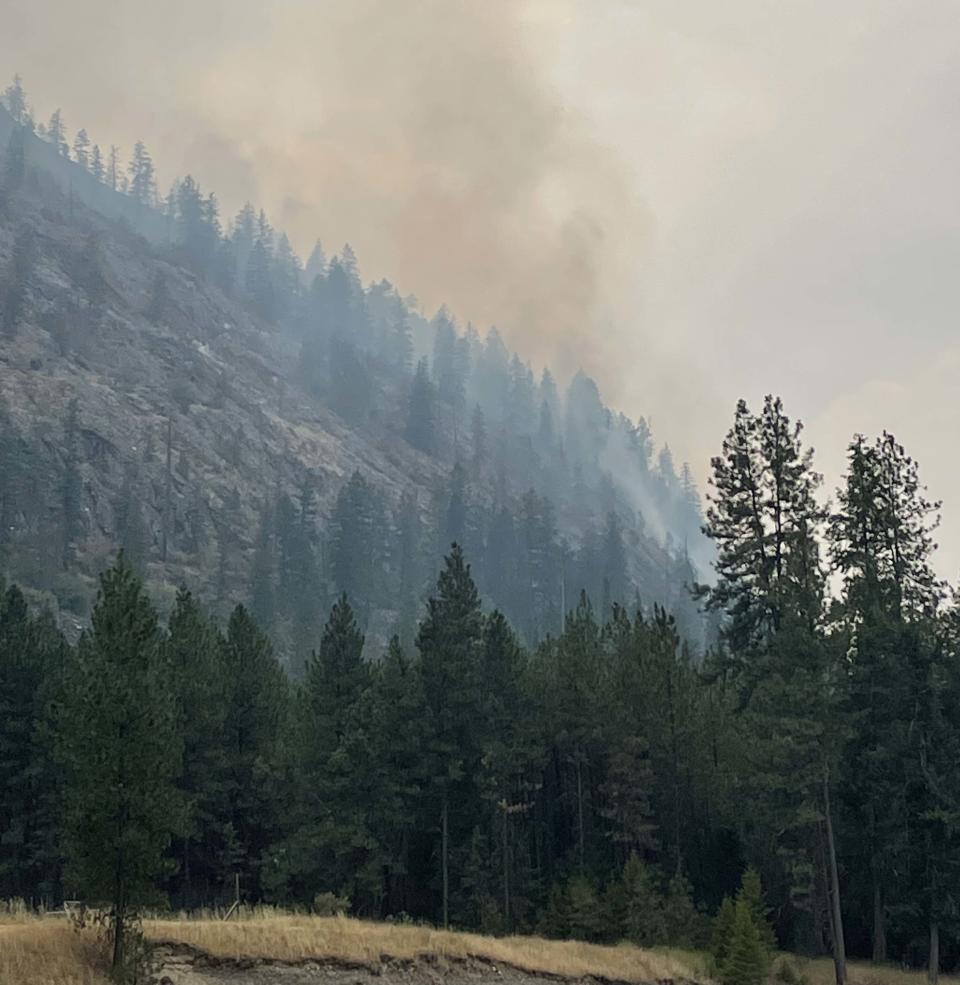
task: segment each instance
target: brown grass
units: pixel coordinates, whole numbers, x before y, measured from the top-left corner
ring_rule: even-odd
[[[926,970],[905,970],[893,965],[876,965],[863,961],[849,961],[848,966],[848,980],[851,985],[926,985]],[[811,985],[834,985],[835,978],[832,960],[828,958],[800,958],[789,956]],[[939,978],[941,985],[960,985],[960,977],[941,974]]]
[[[219,958],[266,958],[285,961],[324,959],[376,964],[383,955],[398,959],[415,959],[426,954],[453,960],[475,957],[508,964],[530,972],[541,972],[571,977],[594,975],[634,982],[649,982],[656,979],[692,977],[692,970],[673,955],[629,946],[607,947],[572,941],[567,942],[528,937],[491,938],[467,933],[447,932],[419,926],[376,923],[347,918],[247,913],[237,920],[224,921],[211,918],[145,921],[144,929],[149,939],[177,941],[197,948]]]
[[[107,979],[100,966],[99,954],[94,937],[90,932],[79,933],[65,920],[26,918],[8,921],[6,913],[0,927],[0,982],[4,985],[106,985]]]

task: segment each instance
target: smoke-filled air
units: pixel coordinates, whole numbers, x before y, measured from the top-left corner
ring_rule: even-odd
[[[250,0],[4,1],[0,19],[0,985],[583,985],[934,985],[960,968],[960,474],[955,466],[960,140],[960,7],[945,0],[770,3],[765,0]]]

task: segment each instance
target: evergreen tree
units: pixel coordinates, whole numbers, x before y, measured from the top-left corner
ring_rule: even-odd
[[[55,148],[58,155],[68,157],[70,152],[68,143],[66,137],[66,131],[62,117],[61,111],[58,107],[51,116],[47,125],[46,134],[46,139]]]
[[[26,172],[25,141],[23,127],[16,127],[12,130],[6,146],[4,161],[3,188],[5,192],[11,193],[17,191],[22,185]]]
[[[434,453],[436,444],[434,418],[434,392],[425,360],[420,360],[414,375],[408,405],[405,438],[411,445],[428,454]]]
[[[179,803],[174,782],[180,765],[182,747],[176,728],[175,702],[157,618],[136,575],[122,557],[103,575],[89,632],[82,637],[69,686],[64,751],[69,764],[68,833],[69,882],[85,899],[110,903],[113,940],[113,969],[124,968],[127,924],[136,908],[155,899],[155,881],[163,868],[163,854],[171,838]]]
[[[63,696],[63,676],[67,666],[68,648],[49,618],[31,618],[22,592],[14,585],[0,597],[0,789],[0,894],[6,899],[41,900],[51,905],[61,894],[62,806],[62,771],[54,748],[57,707]]]
[[[11,84],[3,91],[3,102],[15,122],[22,125],[27,122],[28,112],[27,99],[20,74],[15,74]]]
[[[182,906],[195,906],[214,901],[229,875],[228,864],[231,845],[227,798],[227,771],[224,728],[227,681],[225,677],[222,642],[216,628],[211,624],[190,592],[180,589],[170,619],[166,648],[174,695],[177,731],[183,742],[182,764],[176,782],[183,800],[184,815],[171,851],[177,870],[172,885],[174,896]]]
[[[761,943],[759,933],[753,921],[749,906],[743,901],[736,903],[732,933],[726,949],[726,957],[720,971],[720,985],[761,985],[766,980],[768,969],[768,961]]]
[[[455,804],[463,810],[468,807],[467,789],[471,766],[478,755],[479,676],[482,623],[479,598],[461,548],[454,543],[438,579],[436,595],[428,600],[426,616],[419,629],[417,644],[421,657],[424,692],[430,716],[430,735],[431,779],[439,801],[442,923],[449,925],[451,805]]]
[[[649,947],[669,941],[676,945],[676,940],[669,938],[665,922],[664,901],[654,876],[650,869],[635,852],[631,852],[622,872],[623,916],[622,933],[626,939],[641,947]]]
[[[76,134],[73,145],[73,150],[74,160],[85,170],[89,170],[90,160],[90,140],[86,130],[82,128]]]
[[[142,141],[138,140],[135,145],[132,157],[128,165],[127,171],[129,178],[129,194],[140,207],[152,204],[155,196],[155,172],[152,158]]]
[[[94,144],[90,156],[90,171],[93,176],[98,182],[103,183],[106,174],[106,170],[101,149],[98,144]]]
[[[280,808],[274,785],[277,774],[281,727],[287,713],[287,684],[271,645],[242,606],[236,606],[229,620],[223,654],[223,664],[227,690],[224,724],[227,771],[227,790],[231,845],[230,857],[245,897],[257,899],[261,892],[261,860],[266,849],[276,839]]]

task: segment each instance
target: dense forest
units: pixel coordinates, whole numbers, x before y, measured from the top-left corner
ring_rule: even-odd
[[[721,642],[696,663],[670,615],[658,607],[649,615],[615,606],[604,621],[585,594],[566,616],[562,632],[527,650],[500,611],[485,611],[462,549],[451,547],[410,649],[395,636],[382,662],[364,661],[362,631],[346,594],[334,603],[300,681],[292,683],[254,617],[241,605],[221,627],[183,590],[163,627],[135,572],[123,557],[103,575],[89,630],[71,647],[46,613],[31,615],[19,588],[7,588],[0,614],[1,894],[54,902],[64,895],[189,908],[231,899],[237,879],[245,900],[350,908],[357,914],[415,918],[492,932],[533,931],[549,935],[704,947],[710,936],[710,918],[736,890],[747,863],[760,873],[778,942],[806,953],[833,951],[841,980],[845,943],[858,954],[913,963],[956,961],[960,672],[956,613],[930,567],[936,506],[925,499],[915,464],[890,435],[850,442],[848,471],[832,512],[821,507],[811,455],[778,401],[769,397],[758,415],[741,403],[715,470],[705,528],[718,546],[717,583],[700,591],[703,604],[723,614]],[[835,599],[826,592],[830,575],[843,587]]]
[[[165,614],[182,582],[222,616],[242,600],[272,637],[287,669],[300,674],[320,626],[317,615],[345,591],[378,656],[395,631],[409,646],[430,585],[451,542],[463,544],[483,598],[503,611],[529,646],[562,628],[562,614],[587,590],[605,619],[616,605],[660,602],[674,611],[692,645],[701,651],[711,631],[689,600],[688,588],[705,572],[710,552],[702,535],[700,499],[688,465],[676,467],[668,447],[656,448],[648,425],[607,409],[593,380],[579,372],[563,391],[547,368],[538,375],[491,329],[484,338],[443,307],[429,318],[386,280],[364,286],[350,246],[328,259],[318,242],[305,265],[264,214],[247,204],[223,230],[217,200],[188,175],[160,196],[151,155],[141,143],[124,166],[115,147],[105,155],[81,129],[70,145],[59,109],[45,125],[34,124],[20,80],[14,79],[0,111],[0,136],[7,122],[0,256],[4,346],[30,379],[0,394],[0,557],[23,585],[47,592],[82,625],[111,546],[123,546],[129,562],[158,591]],[[36,398],[37,414],[61,409],[41,426],[20,407],[45,373],[63,378],[48,399]],[[103,402],[103,387],[137,397],[126,416]],[[341,463],[329,448],[341,433],[351,460]],[[250,382],[240,374],[255,360],[270,360]],[[126,365],[112,365],[132,344],[139,337]],[[320,433],[302,433],[323,412]]]
[[[413,462],[440,477],[431,506],[386,492],[359,467],[331,492],[294,470],[261,491],[244,552],[214,503],[190,499],[197,467],[174,441],[174,411],[141,458],[114,461],[116,502],[99,503],[95,475],[109,459],[80,399],[67,397],[61,424],[34,444],[15,405],[0,418],[0,550],[9,573],[28,572],[45,594],[5,586],[0,613],[0,896],[53,904],[70,897],[111,904],[118,923],[145,906],[190,908],[242,899],[503,932],[704,947],[745,891],[769,919],[781,947],[833,955],[841,985],[846,954],[952,969],[960,956],[960,632],[953,596],[931,567],[939,505],[928,500],[915,463],[891,434],[851,439],[845,477],[829,506],[800,426],[772,396],[755,412],[742,400],[713,468],[704,515],[687,472],[678,479],[666,451],[654,466],[649,431],[608,412],[588,379],[576,377],[562,401],[548,373],[538,382],[492,332],[484,342],[442,310],[428,323],[387,283],[362,288],[351,251],[300,265],[284,239],[248,208],[224,235],[214,199],[186,177],[159,203],[148,153],[139,146],[125,176],[79,133],[70,151],[58,112],[38,137],[18,83],[4,97],[13,124],[4,158],[2,211],[10,248],[3,289],[3,329],[10,346],[43,336],[80,367],[96,355],[72,334],[79,324],[97,338],[122,308],[118,274],[124,234],[151,262],[131,270],[145,289],[142,319],[166,323],[183,301],[183,269],[250,306],[288,358],[289,384],[330,404],[341,421],[413,450]],[[52,611],[62,580],[107,556],[96,597],[77,633]],[[39,144],[105,193],[113,221],[137,227],[127,235],[91,220],[92,193],[49,183]],[[665,535],[703,527],[715,563],[712,582]],[[221,429],[218,469],[249,470],[252,438]],[[393,612],[389,642],[373,660],[364,640],[381,611]],[[53,227],[80,223],[82,249],[56,257]],[[192,558],[174,600],[159,605],[175,555]],[[185,375],[171,401],[217,410]],[[630,489],[639,489],[660,540],[651,540]],[[110,535],[99,554],[90,550],[94,516]],[[615,477],[602,458],[617,447],[628,465]],[[49,294],[53,270],[73,302]],[[332,508],[322,524],[316,502],[325,493]]]

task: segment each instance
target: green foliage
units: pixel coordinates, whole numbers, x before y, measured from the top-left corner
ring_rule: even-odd
[[[68,767],[68,883],[85,900],[108,903],[112,908],[115,939],[114,965],[122,963],[125,922],[132,909],[156,899],[156,881],[165,868],[163,855],[175,828],[182,804],[174,783],[181,763],[182,743],[177,731],[176,705],[157,617],[136,575],[122,557],[103,576],[90,631],[82,637],[70,675],[65,709],[64,754]]]
[[[601,938],[603,931],[603,913],[599,897],[593,884],[585,876],[575,876],[568,883],[566,889],[565,923],[569,936],[576,939],[595,942]]]
[[[759,872],[753,866],[748,866],[742,877],[741,884],[735,902],[743,902],[749,909],[760,938],[761,944],[768,954],[772,955],[777,949],[776,936],[768,918],[768,909],[765,905]]]
[[[732,930],[727,946],[725,959],[719,969],[719,980],[722,985],[761,985],[767,978],[769,963],[769,958],[761,942],[759,933],[749,906],[745,900],[736,902]]]
[[[670,937],[667,925],[668,912],[654,872],[642,860],[636,853],[632,853],[624,867],[621,879],[623,904],[622,933],[624,938],[641,947],[678,942]]]
[[[729,896],[724,898],[713,921],[710,943],[710,951],[714,969],[718,970],[724,967],[733,935],[736,918],[736,904]]]

